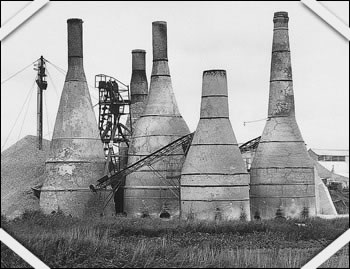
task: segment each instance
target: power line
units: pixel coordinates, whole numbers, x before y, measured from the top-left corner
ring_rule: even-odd
[[[52,65],[56,70],[60,72],[64,75],[66,75],[67,71],[66,71],[62,68],[49,61],[50,60],[45,59],[48,63]],[[93,86],[88,83],[87,83],[90,89],[91,88],[95,89],[97,90],[95,86]],[[91,95],[95,100],[99,100],[98,99]]]
[[[31,90],[31,92],[30,97],[27,104],[27,108],[25,112],[24,118],[21,125],[20,132],[19,132],[17,140],[19,140],[24,124],[26,118],[28,114],[28,111],[30,106],[30,102],[33,95],[34,87],[34,83]]]
[[[57,89],[54,83],[53,84],[53,80],[50,74],[48,69],[46,69],[48,76],[53,87],[57,97],[59,97]]]
[[[14,74],[8,78],[1,82],[1,85],[3,85],[3,84],[11,79],[26,69],[32,65],[36,62],[37,62],[38,59],[36,60],[25,67]]]
[[[99,90],[97,88],[89,84],[88,85],[89,87],[94,89],[97,90]]]
[[[99,98],[97,98],[94,96],[90,94],[90,95],[94,100],[99,101]]]
[[[47,62],[57,69],[59,71],[65,75],[67,72],[67,71],[51,62],[45,58],[46,62]]]
[[[24,104],[23,104],[19,114],[18,115],[14,123],[14,124],[11,129],[8,136],[7,137],[2,147],[1,146],[1,151],[2,151],[6,144],[16,124],[22,112],[24,107],[27,102],[30,95],[31,92],[32,94],[32,89],[34,86],[36,82],[35,79],[33,83],[33,84],[26,97]]]
[[[67,71],[51,62],[46,59],[45,60],[59,71],[63,74],[66,75]],[[89,87],[96,89],[96,87],[91,85],[87,83]]]
[[[257,122],[266,120],[269,118],[266,118],[257,120],[247,121],[243,122],[244,127],[247,123]]]

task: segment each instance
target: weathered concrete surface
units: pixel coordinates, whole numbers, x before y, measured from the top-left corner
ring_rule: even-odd
[[[304,168],[313,170],[313,166],[311,161],[306,157],[308,157],[305,153],[306,148],[304,142],[300,141],[290,141],[286,142],[280,141],[272,141],[270,142],[260,142],[253,160],[254,168],[275,168],[273,167],[282,168],[287,168],[291,167],[296,168]]]
[[[131,103],[130,107],[131,111],[131,116],[132,120],[131,125],[134,126],[136,122],[142,114],[145,108],[147,100],[148,94],[148,83],[146,73],[146,51],[144,50],[137,49],[132,51],[132,74],[130,83],[130,87]],[[127,124],[128,128],[130,124]]]
[[[324,183],[322,179],[327,179],[332,177],[332,173],[323,166],[318,162],[317,157],[314,159],[312,155],[311,156],[310,151],[308,151],[310,156],[310,158],[313,163],[315,170],[315,180],[316,198],[316,202],[317,216],[324,215],[330,215],[335,216],[338,214],[329,191],[327,187]]]
[[[148,83],[146,73],[146,50],[136,49],[132,51],[132,74],[130,84],[130,88],[131,102],[130,106],[131,116],[131,120],[128,116],[126,123],[126,127],[132,131],[135,127],[137,121],[143,113],[145,108],[148,96]],[[124,189],[126,177],[122,177],[122,186],[116,191],[115,198],[116,212],[120,213],[124,211]],[[121,169],[126,168],[128,163],[128,147],[126,143],[120,143],[119,154],[123,157],[120,157],[120,165]]]
[[[308,211],[309,216],[316,215],[315,186],[315,178],[313,164],[309,158],[305,144],[295,118],[295,110],[291,63],[288,30],[288,16],[287,12],[276,12],[274,15],[274,30],[272,52],[270,84],[268,114],[268,118],[261,139],[251,166],[251,187],[250,194],[251,212],[252,216],[259,215],[263,219],[275,218],[277,209],[282,209],[284,216],[292,218],[301,217],[302,212]]]
[[[167,26],[166,22],[152,22],[153,46],[153,63],[149,94],[144,112],[134,126],[133,136],[129,150],[128,164],[131,165],[143,157],[148,155],[190,132],[184,120],[179,112],[173,91],[168,64],[167,53]],[[146,211],[151,217],[159,217],[163,207],[166,207],[171,216],[179,215],[179,200],[177,196],[179,183],[176,177],[180,176],[184,155],[184,151],[180,150],[173,153],[168,157],[161,160],[149,167],[143,167],[137,171],[127,176],[125,187],[125,212],[130,216],[141,216]]]
[[[328,189],[319,176],[315,166],[315,177],[316,197],[316,205],[317,215],[337,215],[337,212],[329,192]]]
[[[106,192],[93,193],[88,189],[89,183],[91,184],[95,183],[97,179],[101,177],[101,172],[104,168],[104,163],[82,162],[54,162],[50,163],[46,162],[46,180],[41,191],[40,204],[45,213],[50,213],[54,211],[62,210],[65,214],[79,217],[96,216],[100,216],[107,194]],[[105,211],[110,215],[114,213]]]
[[[153,61],[166,61],[168,60],[167,45],[167,22],[163,21],[156,21],[152,23],[152,41],[153,57]],[[158,64],[154,66],[153,65],[153,70],[157,69]],[[166,67],[167,65],[166,63],[161,63],[161,65],[164,64]]]
[[[106,193],[92,193],[89,189],[89,184],[95,184],[96,180],[103,176],[105,160],[102,143],[100,139],[99,133],[84,72],[83,64],[82,35],[82,20],[78,19],[68,19],[68,69],[56,119],[50,150],[49,158],[46,161],[46,178],[42,188],[40,199],[40,206],[45,213],[60,210],[64,213],[79,217],[94,216],[98,216],[102,211],[103,199]],[[107,214],[113,214],[113,210]]]
[[[238,219],[244,217],[248,220],[250,219],[249,204],[249,176],[246,170],[229,118],[228,99],[226,72],[223,70],[210,70],[203,73],[202,99],[201,104],[200,119],[181,173],[181,216],[185,219],[210,220],[220,219],[225,220]]]

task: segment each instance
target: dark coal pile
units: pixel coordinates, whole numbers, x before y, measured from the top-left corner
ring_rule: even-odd
[[[39,199],[34,196],[31,187],[32,187],[42,184],[44,180],[45,162],[49,152],[50,145],[50,141],[46,140],[43,140],[43,150],[37,150],[37,137],[35,136],[28,135],[1,153],[1,214],[11,219],[20,215],[26,210],[39,210]]]

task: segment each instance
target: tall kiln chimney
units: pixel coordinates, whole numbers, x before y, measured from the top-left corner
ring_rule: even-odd
[[[284,214],[287,217],[299,217],[307,215],[310,216],[315,215],[315,191],[314,172],[313,165],[308,156],[307,150],[296,121],[295,114],[292,74],[288,30],[288,12],[276,12],[273,19],[274,25],[272,52],[270,86],[268,113],[268,118],[258,147],[251,168],[251,189],[250,194],[251,212],[252,216],[259,216],[263,219],[275,218],[276,212]]]
[[[229,118],[227,81],[225,70],[209,70],[203,72],[202,97],[201,104],[200,119],[193,140],[182,169],[181,178],[181,200],[182,218],[187,219],[210,220],[220,219],[227,220],[244,218],[250,220],[249,195],[249,175],[246,170]]]
[[[131,113],[132,121],[131,126],[135,126],[136,122],[142,114],[146,105],[148,94],[148,83],[146,73],[146,50],[136,49],[132,51],[132,73],[130,85],[131,103]]]
[[[40,206],[45,213],[61,211],[66,214],[79,217],[100,214],[102,211],[103,194],[99,193],[98,194],[92,193],[89,189],[89,185],[95,183],[97,179],[103,176],[105,160],[102,143],[100,138],[95,115],[93,109],[83,66],[82,19],[68,19],[68,69],[61,97],[52,138],[49,157],[46,161],[46,178],[42,188],[40,200]]]
[[[136,122],[142,114],[146,105],[148,94],[148,83],[146,73],[146,51],[141,49],[132,50],[132,74],[130,84],[130,88],[131,102],[130,106],[131,116],[131,120],[128,116],[126,123],[126,127],[132,130],[135,126]],[[116,212],[120,213],[124,211],[124,196],[125,176],[122,180],[122,187],[116,191],[115,198]],[[128,159],[128,148],[126,143],[122,143],[119,150],[121,155],[120,160],[120,168],[123,169],[127,167]]]
[[[172,87],[171,79],[168,65],[167,44],[167,26],[166,22],[158,21],[152,23],[153,45],[153,63],[149,94],[144,112],[135,124],[132,139],[129,150],[128,159],[129,165],[148,155],[190,132],[178,109]],[[169,215],[173,215],[179,214],[179,198],[175,192],[179,187],[178,179],[180,175],[184,156],[182,149],[157,162],[150,167],[146,166],[127,176],[125,187],[125,211],[128,215],[135,216],[149,215],[157,218],[165,207]]]

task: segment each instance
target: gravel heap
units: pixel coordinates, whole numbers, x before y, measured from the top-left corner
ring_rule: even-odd
[[[35,197],[31,188],[32,187],[42,184],[44,180],[45,162],[49,152],[50,145],[50,141],[43,139],[43,150],[37,150],[37,137],[35,136],[28,135],[1,153],[1,214],[11,219],[21,215],[26,210],[39,210],[39,199]]]

